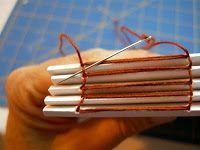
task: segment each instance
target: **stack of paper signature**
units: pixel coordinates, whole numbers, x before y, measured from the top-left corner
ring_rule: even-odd
[[[73,64],[53,66],[48,66],[48,71],[51,75],[51,79],[53,84],[49,89],[51,96],[46,96],[45,101],[46,107],[42,110],[46,116],[55,116],[72,117],[76,116],[97,117],[109,117],[113,116],[120,117],[149,116],[200,116],[200,54],[191,54],[190,56],[192,60],[192,81],[193,95],[192,100],[193,100],[190,111],[184,110],[169,110],[165,111],[147,110],[128,110],[127,108],[147,107],[151,106],[155,107],[188,105],[189,96],[184,96],[181,94],[189,92],[189,85],[183,84],[189,80],[188,69],[176,69],[182,66],[188,66],[188,59],[184,58],[164,60],[154,59],[155,60],[126,62],[106,64],[101,64],[87,71],[90,72],[96,72],[101,71],[108,72],[111,70],[122,70],[131,69],[140,70],[140,71],[109,74],[104,75],[92,76],[87,78],[87,86],[93,90],[86,90],[86,97],[80,108],[83,110],[94,110],[83,113],[77,113],[76,110],[77,106],[81,99],[81,94],[82,90],[80,88],[82,84],[82,78],[81,74],[64,81],[63,80],[81,69],[80,64]],[[141,71],[142,68],[146,68],[150,70],[154,68],[152,71]],[[167,70],[161,69],[156,70],[155,68],[166,68],[165,67],[172,68]],[[97,111],[99,110],[107,110],[105,111]],[[164,95],[162,96],[156,96],[158,95]]]

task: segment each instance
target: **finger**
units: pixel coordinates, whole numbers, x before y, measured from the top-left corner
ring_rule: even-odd
[[[9,105],[13,107],[13,112],[17,108],[16,110],[22,112],[20,113],[25,115],[20,115],[21,119],[27,122],[27,124],[33,125],[41,127],[46,126],[43,124],[49,124],[48,128],[54,128],[54,123],[69,121],[66,119],[58,119],[60,118],[55,119],[46,117],[43,116],[42,109],[44,106],[44,99],[48,94],[48,88],[51,84],[50,76],[46,70],[49,65],[55,65],[60,64],[73,63],[78,62],[78,57],[74,54],[68,56],[50,60],[38,65],[31,66],[18,69],[11,74],[8,78],[6,86],[7,95],[9,100]],[[96,49],[97,50],[83,52],[82,55],[84,62],[89,61],[96,61],[101,59],[113,53],[112,51],[108,51]],[[153,54],[144,51],[127,51],[116,57],[119,58],[125,58],[129,56],[134,57],[148,56]],[[30,117],[35,119],[26,119],[27,115]],[[42,121],[39,123],[36,121]],[[40,120],[35,121],[39,118]],[[117,58],[112,58],[115,59]]]
[[[8,76],[6,87],[7,95],[9,102],[10,112],[19,118],[25,124],[35,128],[50,130],[62,130],[74,126],[74,123],[76,123],[76,119],[72,118],[67,118],[44,117],[42,110],[44,106],[44,98],[49,94],[48,89],[51,84],[50,77],[49,73],[46,70],[49,65],[63,64],[77,62],[78,60],[76,55],[71,55],[64,57],[50,60],[39,65],[30,66],[21,68],[16,70]],[[97,59],[97,54],[103,51],[96,50],[94,51],[84,52],[82,56],[86,59],[91,57]]]
[[[26,125],[28,125],[31,127],[42,129],[55,130],[61,130],[74,126],[74,123],[76,123],[76,119],[72,118],[69,119],[63,118],[44,117],[43,112],[42,114],[42,109],[45,105],[44,104],[44,100],[45,96],[49,95],[48,90],[48,89],[51,84],[50,76],[46,70],[46,66],[45,68],[42,64],[38,65],[25,67],[18,69],[11,74],[8,78],[6,87],[7,95],[9,102],[10,111]],[[63,61],[65,61],[66,57],[65,58],[53,59],[54,63],[59,63]]]
[[[7,88],[8,93],[11,93],[10,90],[15,85],[21,89],[16,88],[12,91],[16,93],[10,95],[15,95],[20,91],[18,95],[22,94],[27,93],[29,97],[32,97],[33,101],[32,100],[33,104],[40,106],[40,105],[44,106],[44,104],[43,100],[48,93],[48,89],[51,84],[50,76],[48,72],[46,70],[48,66],[53,65],[63,64],[72,63],[77,63],[78,61],[78,57],[74,54],[68,56],[50,60],[40,64],[41,65],[37,65],[26,67],[25,67],[18,69],[12,73],[9,77],[7,81]],[[96,50],[88,51],[82,53],[82,57],[86,63],[86,61],[96,61],[104,58],[109,55],[113,53],[113,51],[107,51],[100,49],[101,50],[97,49]],[[140,57],[156,55],[145,51],[140,50],[138,51],[126,51],[123,53],[119,55],[112,59],[120,58],[135,57]]]
[[[113,118],[107,118],[105,119],[93,119],[85,122],[81,124],[74,129],[71,130],[65,134],[63,134],[57,137],[56,138],[54,142],[53,147],[60,148],[61,150],[66,148],[73,149],[78,149],[81,144],[81,149],[111,149],[121,142],[122,141],[127,137],[131,135],[135,134],[150,128],[173,120],[173,118]]]
[[[9,100],[9,108],[11,114],[15,114],[13,118],[19,119],[18,121],[22,122],[22,124],[26,125],[32,128],[51,130],[63,130],[68,128],[72,126],[76,123],[76,119],[72,118],[70,119],[62,118],[44,117],[43,112],[42,114],[42,109],[44,106],[44,97],[49,94],[48,93],[48,88],[51,83],[48,73],[45,72],[41,67],[37,66],[32,66],[28,67],[25,67],[17,70],[13,73],[12,73],[7,82],[7,96]]]

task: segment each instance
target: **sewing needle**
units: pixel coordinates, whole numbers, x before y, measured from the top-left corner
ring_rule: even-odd
[[[104,61],[122,52],[130,48],[139,44],[152,38],[152,36],[148,36],[147,38],[143,39],[131,44],[126,47],[122,48],[124,49],[119,50],[103,59],[96,62],[87,67],[85,67],[84,71],[85,71],[91,68],[100,64]],[[63,80],[59,82],[58,83],[58,84],[63,82],[79,74],[83,72],[83,70],[81,70],[75,73]]]

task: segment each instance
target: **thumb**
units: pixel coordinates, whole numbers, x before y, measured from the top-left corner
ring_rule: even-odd
[[[116,146],[117,145],[127,137],[138,133],[147,129],[173,120],[173,118],[105,118],[101,119],[92,119],[84,122],[80,124],[73,129],[57,137],[56,138],[52,146],[56,149],[66,149],[64,148],[73,149],[78,149],[81,144],[81,149],[110,149]]]

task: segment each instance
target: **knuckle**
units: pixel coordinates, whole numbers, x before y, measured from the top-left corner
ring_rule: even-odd
[[[95,48],[88,51],[88,52],[96,54],[97,53],[105,52],[107,50],[100,48]]]
[[[13,83],[15,83],[18,77],[22,74],[23,70],[20,68],[18,69],[17,69],[10,73],[7,78],[6,83],[6,90],[10,90],[12,87]]]
[[[95,48],[97,49],[92,49],[83,53],[82,52],[82,56],[84,60],[85,61],[96,61],[105,57],[109,54],[110,54],[110,51],[104,50],[105,49]]]
[[[12,97],[10,96],[15,96],[19,94],[20,88],[20,87],[22,84],[22,79],[25,78],[26,74],[25,67],[21,67],[23,68],[19,68],[10,73],[7,78],[5,88],[6,86],[6,94],[8,98],[8,100]]]

